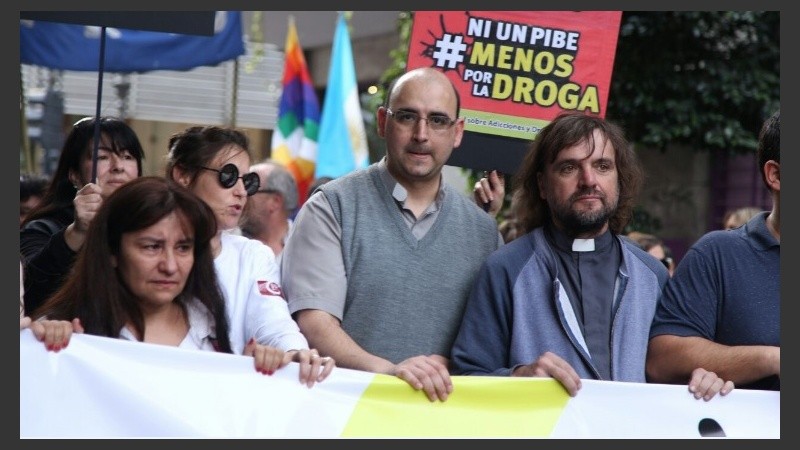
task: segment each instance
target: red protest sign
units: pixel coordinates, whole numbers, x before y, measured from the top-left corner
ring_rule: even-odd
[[[466,131],[529,140],[534,138],[538,131],[563,110],[575,110],[605,116],[608,95],[621,18],[621,11],[416,11],[414,17],[407,68],[436,67],[448,75],[459,91]]]

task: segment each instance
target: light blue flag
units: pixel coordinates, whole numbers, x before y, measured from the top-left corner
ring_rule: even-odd
[[[344,15],[339,13],[334,38],[328,80],[320,122],[315,177],[329,176],[335,178],[346,174],[354,170],[367,167],[369,163],[367,140],[358,94],[354,61],[348,29]]]

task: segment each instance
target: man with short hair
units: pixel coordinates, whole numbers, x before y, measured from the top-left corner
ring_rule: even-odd
[[[252,239],[260,240],[272,249],[280,267],[280,258],[293,223],[292,218],[298,203],[298,190],[296,182],[291,173],[281,164],[271,159],[267,159],[261,163],[250,166],[250,171],[258,174],[260,181],[260,189],[248,199],[248,203],[240,224],[242,235]]]
[[[323,184],[299,211],[283,257],[282,284],[290,309],[311,346],[336,359],[337,366],[398,376],[417,390],[423,390],[430,401],[445,401],[453,389],[448,370],[450,350],[470,287],[483,260],[503,243],[495,221],[469,198],[443,181],[442,169],[455,147],[460,146],[465,120],[459,117],[458,92],[445,74],[433,68],[419,68],[401,75],[389,88],[384,104],[377,109],[378,134],[386,141],[387,155],[379,162]]]
[[[658,307],[652,327],[647,360],[647,373],[651,381],[666,383],[682,383],[690,377],[695,367],[702,367],[733,383],[741,389],[780,390],[780,223],[779,216],[780,194],[780,114],[779,110],[762,125],[757,150],[757,163],[764,182],[771,194],[773,202],[772,210],[758,213],[742,226],[731,230],[715,230],[701,237],[689,250],[679,264],[673,277],[666,286],[664,298]]]

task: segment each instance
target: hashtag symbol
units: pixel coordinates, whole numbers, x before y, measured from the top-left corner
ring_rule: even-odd
[[[442,38],[436,41],[436,50],[433,54],[433,57],[436,61],[436,66],[441,67],[445,67],[447,64],[447,68],[451,69],[455,68],[457,63],[463,62],[464,58],[463,53],[466,49],[466,45],[462,41],[462,36],[458,35],[454,36],[449,34],[444,34]]]

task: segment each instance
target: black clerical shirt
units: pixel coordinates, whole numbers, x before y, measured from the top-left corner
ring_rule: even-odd
[[[614,295],[617,276],[621,261],[621,246],[619,242],[609,230],[592,240],[575,240],[553,226],[546,226],[545,235],[553,248],[559,265],[558,279],[563,286],[569,298],[582,332],[594,365],[598,370],[603,380],[611,380],[611,327],[613,314],[616,310]]]

